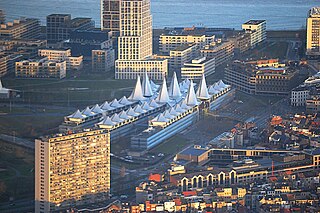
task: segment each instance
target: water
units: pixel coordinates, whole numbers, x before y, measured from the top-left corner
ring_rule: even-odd
[[[305,26],[307,14],[309,9],[314,6],[320,6],[320,0],[151,0],[152,4],[153,24],[155,28],[159,28],[177,26],[189,26],[226,27],[240,29],[242,23],[250,19],[267,19],[267,29],[298,29]],[[5,10],[7,15],[7,20],[12,20],[21,16],[39,18],[45,25],[45,17],[51,13],[71,13],[73,17],[92,17],[95,21],[97,26],[100,26],[100,0],[0,0],[0,8]]]

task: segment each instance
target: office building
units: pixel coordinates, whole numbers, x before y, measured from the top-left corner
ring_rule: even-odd
[[[65,134],[60,134],[43,137],[35,140],[35,212],[38,213],[66,211],[80,206],[88,206],[95,203],[104,202],[109,199],[110,187],[110,135],[108,131],[99,129],[89,129],[79,132],[69,132]]]
[[[18,62],[15,63],[15,74],[16,78],[56,78],[61,79],[66,77],[66,61],[57,61],[49,60],[46,58],[42,58],[44,59],[36,60],[26,60]]]
[[[205,49],[201,49],[201,55],[202,57],[211,58],[215,58],[215,63],[216,67],[230,60],[234,57],[234,42],[232,41],[226,41],[224,42],[219,43],[212,45],[207,45],[203,48]]]
[[[47,60],[62,61],[66,61],[67,69],[70,69],[79,70],[82,68],[83,64],[83,56],[71,56],[71,50],[66,48],[67,49],[39,49],[38,54],[41,57],[46,57],[49,59]]]
[[[235,55],[239,56],[238,55],[247,51],[251,48],[251,37],[249,33],[245,33],[241,32],[242,33],[239,33],[233,37],[229,38],[230,40],[234,42],[234,49]]]
[[[113,36],[118,36],[120,32],[120,8],[121,0],[101,0],[101,30],[104,31],[111,31]]]
[[[225,81],[233,86],[239,90],[249,94],[266,95],[288,95],[292,88],[298,85],[298,69],[285,64],[279,63],[278,59],[268,59],[270,60],[246,61],[235,61],[227,66],[225,69]]]
[[[66,40],[70,38],[70,34],[72,31],[79,30],[90,30],[94,29],[94,20],[93,22],[91,18],[77,18],[71,19],[71,15],[69,14],[50,14],[52,15],[48,15],[46,20],[47,24],[47,40],[49,44],[53,44],[62,41]]]
[[[206,76],[213,74],[215,71],[215,58],[208,59],[204,57],[199,57],[201,58],[196,58],[191,61],[192,62],[186,63],[184,65],[181,69],[181,78],[184,79],[201,79],[201,78],[203,74]]]
[[[201,35],[196,35],[180,34],[176,34],[172,32],[171,32],[167,34],[160,35],[159,42],[159,51],[163,54],[167,54],[171,51],[181,46],[189,44],[190,45],[196,45],[200,49],[204,47],[205,45],[209,45],[214,42],[215,38],[214,34],[211,36],[207,36],[203,34]]]
[[[245,32],[250,34],[251,44],[251,46],[252,48],[265,41],[267,37],[266,28],[266,20],[251,20],[247,22],[243,24],[242,23],[242,28]]]
[[[23,56],[18,52],[12,52],[14,53],[6,52],[0,52],[0,77],[7,75],[9,73],[14,73],[15,67],[15,62],[22,60]]]
[[[5,24],[5,14],[4,10],[0,10],[0,24]]]
[[[178,71],[179,70],[183,67],[185,63],[189,62],[193,59],[199,56],[199,52],[197,47],[196,45],[192,45],[186,44],[181,46],[180,46],[175,49],[170,51],[170,53],[169,66],[170,70],[174,70]]]
[[[307,56],[311,58],[316,57],[318,58],[320,55],[320,7],[314,7],[309,11],[309,15],[307,19],[307,41],[306,52]]]
[[[120,35],[118,39],[118,59],[115,64],[116,69],[115,74],[116,79],[132,79],[137,78],[138,75],[145,72],[153,79],[161,79],[167,75],[167,59],[156,59],[152,57],[152,18],[150,10],[150,0],[120,0],[120,7],[121,14],[120,25]]]
[[[103,50],[92,50],[92,71],[95,72],[110,72],[114,66],[115,58],[115,54],[113,49],[105,49]]]
[[[310,91],[311,87],[306,85],[301,85],[295,88],[291,91],[291,99],[290,97],[291,105],[293,106],[297,106],[297,107],[301,106],[305,106],[306,105],[306,101],[309,97],[310,99]]]
[[[5,24],[1,24],[0,29],[0,37],[12,39],[33,39],[39,37],[40,35],[41,28],[40,27],[40,22],[38,19],[26,18],[28,19],[22,18],[19,19],[12,22],[8,22]]]

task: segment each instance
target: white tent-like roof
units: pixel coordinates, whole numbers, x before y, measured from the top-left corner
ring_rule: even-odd
[[[164,117],[168,119],[173,119],[175,116],[171,114],[170,114],[169,110],[166,110],[163,114]]]
[[[123,105],[119,103],[117,99],[114,99],[110,104],[111,107],[118,108],[123,106]]]
[[[205,76],[206,75],[202,74],[202,78],[201,80],[196,94],[198,98],[205,99],[209,99],[210,97],[207,86]]]
[[[138,105],[134,107],[134,112],[141,113],[139,114],[146,112],[140,107],[142,106]]]
[[[116,112],[111,118],[112,121],[118,123],[122,121],[122,120]]]
[[[130,107],[126,112],[128,116],[134,116],[134,117],[139,115],[139,113],[135,112],[133,108]]]
[[[176,112],[182,113],[185,112],[178,103],[174,108]]]
[[[107,111],[115,109],[114,108],[110,106],[110,105],[106,100],[100,107],[101,109]]]
[[[133,103],[127,99],[126,96],[123,96],[119,101],[120,104],[125,105],[129,105]]]
[[[149,111],[151,108],[147,102],[144,102],[141,107],[143,109],[147,111]]]
[[[169,111],[170,114],[174,116],[178,116],[180,113],[175,110],[174,108],[170,108]]]
[[[77,111],[72,114],[68,116],[67,117],[67,118],[82,119],[86,118],[88,116],[83,115],[80,111],[79,108]]]
[[[156,116],[156,117],[151,120],[151,122],[158,122],[162,123],[165,122],[163,123],[170,121],[166,118],[165,118],[163,114],[161,112],[160,114]]]
[[[154,92],[158,90],[160,86],[156,84],[151,80],[150,79],[150,84],[152,89]]]
[[[194,85],[192,80],[191,80],[188,91],[187,95],[185,99],[186,104],[189,106],[194,106],[198,104],[197,98],[194,90]]]
[[[119,118],[126,120],[130,118],[125,111],[121,111],[119,114]]]
[[[168,103],[169,101],[169,97],[166,83],[166,79],[164,78],[163,77],[163,82],[158,95],[155,100],[156,102],[161,103]]]
[[[146,73],[145,71],[144,76],[142,84],[142,91],[144,96],[147,97],[151,97],[153,94],[152,86],[151,86],[149,78],[147,72]]]
[[[91,108],[91,111],[98,114],[100,113],[101,115],[103,112],[103,111],[97,103],[96,105]]]
[[[92,116],[96,114],[97,113],[92,112],[90,108],[88,107],[86,107],[81,113],[84,115],[88,116]]]
[[[180,97],[181,97],[181,93],[179,85],[176,74],[176,72],[174,72],[172,80],[170,84],[169,91],[169,96],[174,99],[176,99]]]
[[[153,98],[149,103],[149,106],[153,108],[158,108],[159,106]]]
[[[138,75],[135,87],[133,91],[129,97],[127,98],[130,100],[137,101],[141,101],[145,99],[143,95],[142,87],[140,79],[140,75],[139,77]]]

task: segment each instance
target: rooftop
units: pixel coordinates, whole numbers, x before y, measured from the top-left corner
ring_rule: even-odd
[[[201,149],[193,147],[190,147],[180,152],[179,154],[184,155],[200,156],[201,155],[209,151],[205,149]]]
[[[250,20],[246,22],[243,24],[252,25],[258,25],[264,22],[266,22],[266,20]]]
[[[320,17],[320,7],[314,7],[310,9],[310,11],[309,16],[312,17]]]

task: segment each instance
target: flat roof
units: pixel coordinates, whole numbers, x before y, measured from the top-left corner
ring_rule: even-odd
[[[267,20],[250,20],[246,22],[243,24],[254,25],[258,25],[266,21]]]
[[[179,154],[184,155],[188,155],[199,156],[209,151],[210,150],[196,148],[192,147],[190,147],[180,152]]]

